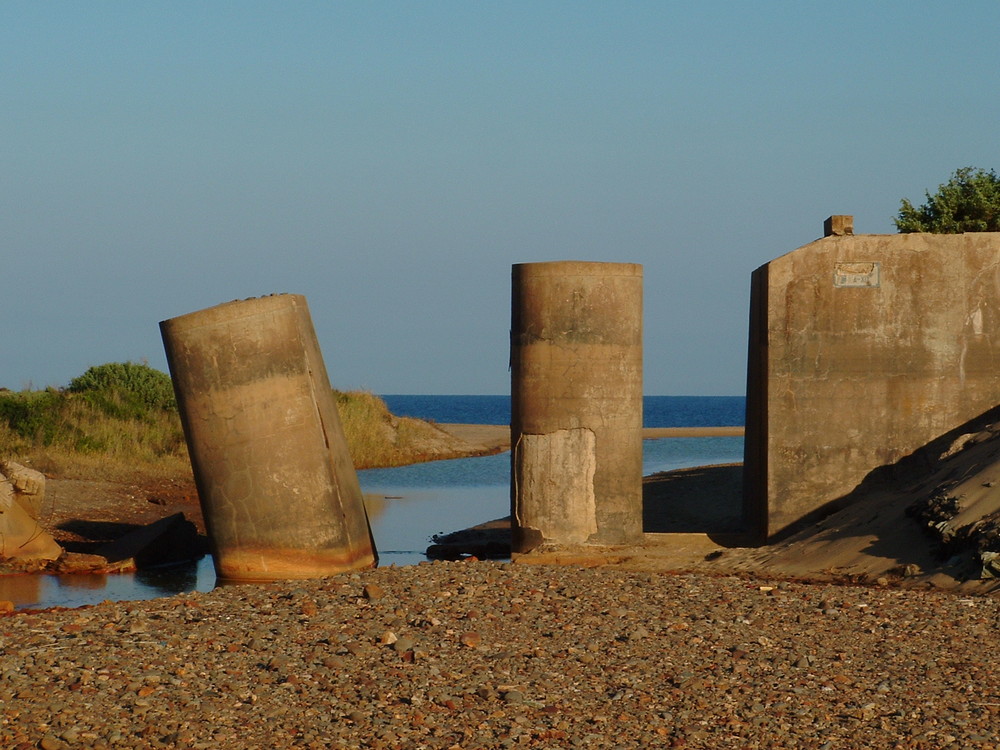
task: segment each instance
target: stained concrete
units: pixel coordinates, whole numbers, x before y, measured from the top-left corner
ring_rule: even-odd
[[[830,217],[827,236],[763,265],[752,275],[747,411],[745,510],[760,538],[772,539],[839,507],[867,476],[1000,403],[1000,233],[855,235],[850,217]]]
[[[357,476],[352,463],[305,297],[285,294],[232,302],[161,322],[161,328],[218,577],[229,582],[319,577],[375,564],[376,559]]]
[[[633,264],[563,261],[514,265],[512,271],[511,373],[512,403],[511,433],[512,457],[511,501],[514,552],[526,552],[542,544],[629,544],[642,539],[642,266]]]

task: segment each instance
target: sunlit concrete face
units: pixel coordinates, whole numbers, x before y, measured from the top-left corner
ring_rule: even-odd
[[[45,477],[42,473],[12,461],[0,460],[0,558],[27,560],[57,560],[64,551],[41,525],[38,519],[43,506],[45,490]]]
[[[343,434],[334,399],[304,296],[275,295],[224,304],[169,320],[160,324],[208,532],[212,543],[217,576],[224,581],[243,581],[312,578],[374,565],[375,555],[358,481]]]
[[[802,519],[836,507],[872,470],[896,461],[1000,403],[1000,233],[867,235],[834,232],[848,217],[830,217],[827,236],[760,267],[752,278],[746,445],[746,508],[762,538],[773,537]]]
[[[511,375],[512,381],[512,470],[511,497],[514,552],[526,552],[542,544],[630,544],[642,540],[642,269],[640,265],[565,261],[514,265],[512,275]]]

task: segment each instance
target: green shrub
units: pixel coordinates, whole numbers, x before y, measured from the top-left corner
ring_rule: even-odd
[[[89,368],[84,374],[72,380],[67,390],[71,393],[81,394],[95,407],[111,417],[122,419],[149,419],[151,411],[171,410],[177,408],[170,376],[145,364],[125,362],[121,363],[109,363]]]
[[[0,392],[0,420],[16,435],[35,444],[47,446],[53,443],[60,431],[62,394],[52,389],[37,392],[27,391],[18,393],[10,391]]]

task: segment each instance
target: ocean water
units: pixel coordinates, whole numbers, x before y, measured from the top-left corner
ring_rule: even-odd
[[[506,425],[510,423],[511,408],[509,395],[392,395],[381,395],[393,414],[446,423]],[[741,396],[645,396],[643,400],[643,422],[645,427],[743,426],[745,417],[745,398]]]

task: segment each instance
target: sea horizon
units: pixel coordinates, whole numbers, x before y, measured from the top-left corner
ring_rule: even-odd
[[[395,416],[411,417],[441,423],[485,424],[500,425],[510,424],[510,394],[484,395],[441,394],[379,394]],[[745,422],[745,396],[657,396],[645,395],[643,399],[643,426],[653,428],[678,427],[743,426]]]

